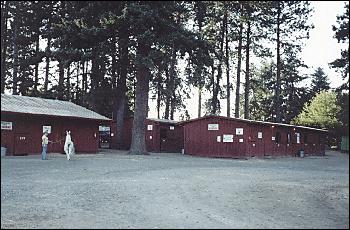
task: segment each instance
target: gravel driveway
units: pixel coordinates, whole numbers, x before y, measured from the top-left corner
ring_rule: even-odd
[[[49,160],[45,161],[40,160],[40,156],[8,157],[1,158],[1,228],[349,228],[349,155],[331,151],[327,152],[325,157],[261,159],[241,160],[204,158],[168,153],[153,153],[149,156],[131,156],[119,151],[107,151],[94,155],[83,154],[68,162],[64,154],[48,154]]]

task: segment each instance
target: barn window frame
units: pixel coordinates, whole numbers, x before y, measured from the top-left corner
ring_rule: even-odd
[[[291,142],[291,133],[287,133],[287,143],[290,144]]]

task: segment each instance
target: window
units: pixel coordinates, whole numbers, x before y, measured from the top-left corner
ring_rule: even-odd
[[[296,143],[298,143],[299,145],[300,141],[300,133],[296,133]]]
[[[281,136],[280,132],[276,132],[275,138],[275,142],[278,143],[282,142],[281,141]]]

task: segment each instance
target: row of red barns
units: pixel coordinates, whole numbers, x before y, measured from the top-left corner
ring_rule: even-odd
[[[145,138],[147,151],[152,152],[180,152],[191,155],[213,157],[243,158],[271,156],[294,156],[301,150],[310,155],[325,155],[325,139],[326,131],[314,128],[267,122],[256,121],[218,116],[208,116],[183,122],[175,122],[167,120],[157,119],[147,119],[145,126],[146,131]],[[132,118],[125,120],[123,135],[124,149],[129,149],[131,141]],[[111,147],[116,148],[116,134],[115,123],[111,124],[112,130]]]

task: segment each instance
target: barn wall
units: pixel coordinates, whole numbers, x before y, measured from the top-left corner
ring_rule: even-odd
[[[264,124],[213,116],[194,120],[184,124],[184,137],[185,153],[188,154],[201,156],[220,157],[245,158],[253,157],[276,156],[295,156],[302,148],[308,155],[324,155],[325,151],[324,146],[325,133],[320,131],[278,125]],[[223,134],[233,134],[233,143],[223,143]],[[208,130],[208,124],[219,124],[219,130]],[[237,136],[235,132],[236,128],[244,128],[243,136]],[[297,144],[297,133],[300,133],[300,140]],[[280,139],[278,143],[276,139],[278,132],[280,135]],[[221,136],[221,142],[217,142],[217,136]],[[258,138],[258,132],[261,132],[262,138]],[[287,134],[290,133],[290,141],[288,142]],[[243,143],[238,140],[243,137]],[[304,141],[307,134],[307,143]]]
[[[68,118],[22,114],[2,114],[2,120],[13,122],[13,130],[10,131],[6,130],[1,130],[1,144],[7,146],[9,155],[14,155],[14,153],[41,154],[42,146],[41,148],[42,126],[46,125],[51,126],[51,134],[48,135],[50,141],[56,142],[54,143],[49,143],[48,148],[48,153],[53,152],[59,152],[63,153],[63,148],[66,134],[66,130],[70,130],[72,139],[74,143],[76,152],[98,152],[98,146],[99,134],[98,130],[99,122],[93,120]]]
[[[230,120],[214,117],[209,117],[203,119],[197,120],[190,122],[184,124],[184,135],[185,142],[184,146],[186,154],[202,156],[221,157],[246,158],[248,154],[247,151],[246,144],[248,140],[249,134],[249,129],[247,124],[243,122]],[[228,135],[226,134],[233,135],[233,142],[223,143],[223,135]],[[219,130],[208,130],[208,124],[219,124]],[[243,128],[243,135],[236,135],[236,128]],[[217,142],[218,135],[222,141]],[[243,142],[239,142],[239,139],[243,139]]]
[[[146,147],[147,151],[152,152],[162,152],[160,151],[169,152],[181,152],[183,145],[183,130],[182,126],[172,124],[164,123],[147,119],[145,123],[145,137]],[[121,148],[126,150],[130,149],[132,137],[132,133],[133,119],[129,118],[124,121],[123,138],[124,146]],[[116,134],[117,132],[115,120],[112,124],[111,131],[115,135],[111,139],[111,148],[116,148]],[[167,136],[166,134],[166,139],[161,140],[160,133],[162,129],[166,130]],[[148,130],[148,125],[152,125],[152,130]],[[174,130],[170,130],[170,126],[174,126]]]

